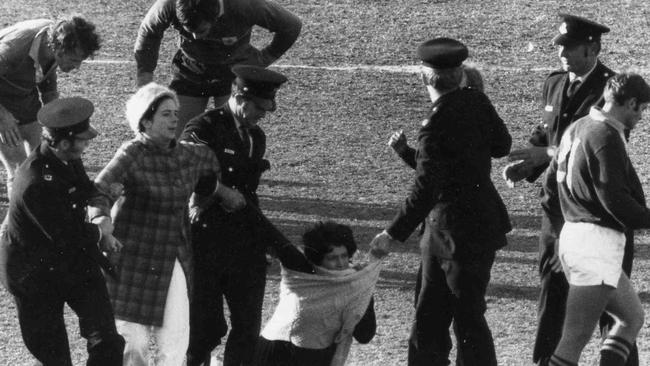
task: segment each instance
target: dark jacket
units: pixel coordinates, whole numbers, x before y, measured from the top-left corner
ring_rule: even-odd
[[[404,241],[438,203],[448,203],[449,222],[452,236],[456,242],[457,250],[453,257],[458,258],[487,250],[493,250],[505,245],[505,234],[512,229],[506,209],[491,180],[491,158],[505,156],[510,152],[511,138],[503,121],[498,115],[487,96],[477,90],[459,89],[442,96],[434,103],[432,111],[419,133],[416,157],[416,179],[408,197],[388,229],[388,233],[397,240]]]
[[[170,25],[177,29],[180,37],[179,44],[181,50],[188,57],[204,65],[221,64],[230,65],[249,62],[250,54],[257,50],[250,43],[252,28],[256,25],[275,33],[269,45],[263,49],[273,57],[279,58],[293,45],[300,33],[302,24],[299,18],[273,1],[259,0],[225,0],[218,2],[223,6],[209,33],[205,39],[196,39],[183,28],[176,15],[175,0],[157,0],[148,11],[139,28],[135,46],[135,56],[138,72],[153,72],[157,63],[160,45],[165,31]]]
[[[7,272],[10,292],[26,295],[40,293],[82,280],[91,273],[99,270],[98,263],[106,269],[110,268],[106,259],[97,248],[100,235],[98,227],[85,221],[87,200],[93,195],[98,194],[88,177],[80,160],[69,161],[67,165],[55,156],[47,145],[43,144],[33,151],[17,171],[10,201],[7,232],[2,239],[8,250]]]
[[[571,98],[566,97],[566,91],[569,85],[569,75],[567,71],[559,70],[551,73],[547,78],[543,86],[542,97],[543,114],[542,123],[535,128],[529,141],[533,146],[558,146],[563,133],[570,124],[588,114],[591,106],[595,105],[602,106],[603,102],[602,96],[606,81],[616,73],[598,61],[593,71],[579,87]],[[526,178],[530,183],[534,181],[547,169],[548,163],[536,168],[530,176]]]
[[[229,107],[225,106],[204,113],[191,120],[184,129],[181,139],[206,144],[215,152],[221,168],[221,176],[220,183],[237,190],[245,196],[249,205],[253,205],[255,210],[247,209],[232,213],[226,212],[218,203],[214,203],[203,212],[199,222],[192,226],[195,255],[199,255],[209,253],[222,263],[230,264],[237,263],[265,263],[265,248],[269,243],[268,225],[260,226],[255,214],[259,202],[256,192],[262,173],[269,168],[270,164],[264,157],[266,146],[266,138],[264,133],[258,126],[248,130],[252,140],[252,155],[248,156]],[[200,181],[199,186],[208,183]],[[203,244],[197,241],[210,241]]]

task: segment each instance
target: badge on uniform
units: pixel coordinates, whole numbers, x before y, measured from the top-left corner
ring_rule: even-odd
[[[69,195],[70,194],[76,191],[76,187],[71,187],[68,191]]]
[[[428,125],[429,121],[429,119],[424,119],[421,123],[422,127],[426,127]]]
[[[44,180],[48,181],[52,181],[53,177],[51,176],[53,175],[45,174],[43,178],[44,178]]]
[[[551,105],[546,105],[545,107],[545,111],[548,112],[552,112],[553,110],[553,106]]]
[[[232,150],[227,148],[223,150],[225,151],[224,152],[228,154],[233,155],[235,154],[234,150]]]

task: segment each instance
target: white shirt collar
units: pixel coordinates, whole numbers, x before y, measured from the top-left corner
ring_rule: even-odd
[[[595,121],[603,122],[607,124],[616,129],[624,143],[624,144],[628,144],[625,138],[625,132],[626,128],[625,124],[614,118],[609,114],[603,111],[600,107],[592,106],[589,113],[590,118],[591,118]]]
[[[42,45],[42,38],[47,36],[47,32],[48,28],[46,27],[40,30],[36,35],[33,40],[28,54],[30,58],[34,61],[35,75],[35,79],[36,83],[40,83],[46,76],[43,72],[43,67],[41,63],[40,57],[40,52]],[[49,75],[49,69],[47,73]],[[53,66],[56,67],[56,65]]]

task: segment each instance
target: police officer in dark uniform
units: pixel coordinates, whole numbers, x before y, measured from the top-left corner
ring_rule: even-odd
[[[251,360],[261,325],[261,316],[266,276],[266,246],[287,240],[265,222],[258,209],[258,198],[256,193],[262,173],[270,168],[268,160],[264,159],[266,140],[264,132],[257,124],[267,113],[276,110],[275,95],[277,90],[287,79],[282,74],[256,66],[235,66],[232,70],[236,76],[228,102],[222,107],[208,111],[190,121],[180,139],[206,144],[212,148],[218,157],[222,174],[220,182],[237,190],[246,198],[247,206],[244,210],[230,213],[217,202],[202,202],[195,193],[190,206],[190,214],[193,222],[192,235],[195,260],[195,283],[190,310],[190,344],[188,350],[188,365],[193,366],[205,361],[227,331],[226,321],[223,310],[223,297],[227,301],[230,312],[231,328],[224,352],[224,366],[248,365]]]
[[[121,246],[112,235],[112,225],[107,217],[99,217],[95,223],[86,223],[86,206],[89,198],[97,193],[82,164],[81,155],[98,132],[88,123],[94,108],[91,102],[82,98],[66,98],[55,100],[45,105],[38,113],[38,121],[44,126],[42,142],[18,169],[13,187],[8,214],[8,227],[2,238],[2,247],[7,251],[6,276],[8,289],[15,299],[23,339],[30,352],[45,366],[63,366],[72,365],[63,315],[64,303],[78,315],[81,335],[87,339],[88,358],[87,365],[122,365],[123,339],[117,332],[102,270],[113,273],[109,263],[99,250],[119,250]]]
[[[432,110],[419,133],[417,150],[415,155],[416,177],[411,192],[391,224],[371,241],[371,250],[379,255],[387,253],[391,243],[404,242],[420,223],[426,219],[424,232],[420,242],[422,256],[418,283],[415,320],[410,335],[408,365],[449,365],[449,354],[452,346],[449,329],[453,319],[458,348],[457,363],[468,366],[493,366],[497,364],[492,335],[484,316],[486,309],[485,295],[496,250],[506,245],[506,233],[512,229],[506,209],[491,180],[491,158],[505,156],[510,152],[511,136],[487,96],[478,90],[459,87],[462,76],[462,63],[468,56],[467,47],[455,39],[437,38],[421,44],[417,54],[422,61],[421,75],[433,103]]]
[[[558,54],[562,64],[562,69],[552,72],[546,79],[543,89],[543,114],[542,123],[535,128],[529,141],[530,147],[512,152],[508,158],[513,161],[504,171],[504,177],[511,183],[524,179],[532,183],[545,171],[564,132],[569,125],[588,114],[592,105],[602,105],[602,96],[606,81],[615,73],[597,60],[601,47],[601,35],[610,31],[608,27],[575,15],[559,14],[563,21],[553,42],[558,48]],[[545,211],[542,216],[540,239],[540,264],[541,288],[538,309],[538,328],[533,356],[534,362],[542,362],[551,356],[560,338],[565,311],[568,286],[555,251],[558,237],[564,221],[561,212],[554,213]],[[629,276],[632,268],[633,250],[633,231],[626,233],[627,239],[623,264],[624,271]],[[628,360],[628,365],[638,365],[638,354],[635,346]],[[601,322],[603,332],[607,335],[607,325],[611,322],[605,314]],[[542,201],[549,199],[542,194]]]

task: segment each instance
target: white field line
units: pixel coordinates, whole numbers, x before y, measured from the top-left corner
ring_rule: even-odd
[[[367,72],[376,71],[392,73],[401,73],[414,74],[418,72],[418,65],[353,65],[331,66],[317,66],[303,65],[281,64],[274,64],[273,67],[283,69],[302,69],[313,70],[336,71],[348,72],[353,71],[360,71]],[[528,68],[474,63],[480,70],[500,71],[523,72],[549,72],[555,68],[543,67]],[[89,60],[85,62],[89,64],[106,65],[115,64],[119,65],[128,64],[134,64],[134,61],[129,60],[109,59]]]

